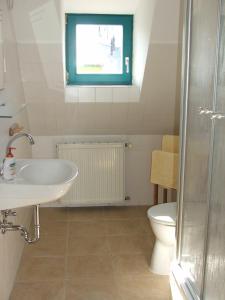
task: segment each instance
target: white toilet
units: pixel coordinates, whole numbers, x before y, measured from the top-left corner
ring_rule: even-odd
[[[173,203],[168,203],[156,205],[148,209],[147,213],[151,224],[151,226],[156,238],[151,260],[150,266],[150,270],[154,273],[162,275],[169,275],[171,262],[174,256],[175,248],[175,238],[176,216],[176,202],[171,202]]]

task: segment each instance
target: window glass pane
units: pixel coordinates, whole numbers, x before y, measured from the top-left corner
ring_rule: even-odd
[[[123,74],[123,25],[86,25],[80,24],[76,26],[76,70],[77,74]]]

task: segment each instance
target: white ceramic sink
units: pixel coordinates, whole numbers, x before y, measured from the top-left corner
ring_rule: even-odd
[[[10,209],[39,204],[56,200],[66,194],[78,174],[78,169],[75,164],[67,160],[53,159],[16,159],[16,178],[12,181],[6,181],[1,178],[0,185],[0,210]]]

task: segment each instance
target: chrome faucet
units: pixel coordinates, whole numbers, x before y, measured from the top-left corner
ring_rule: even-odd
[[[35,143],[33,138],[32,135],[24,132],[25,133],[19,133],[12,137],[9,141],[6,147],[6,156],[8,153],[8,151],[14,141],[18,139],[18,138],[25,137],[29,140],[30,145],[33,145]],[[3,163],[1,167],[0,168],[0,176],[4,175],[3,174],[4,164],[4,160]]]
[[[32,136],[33,135],[31,135],[27,133],[19,133],[17,134],[9,140],[9,141],[6,147],[6,156],[7,154],[9,149],[14,141],[21,137],[27,137],[31,146],[32,145],[34,144],[34,140]]]

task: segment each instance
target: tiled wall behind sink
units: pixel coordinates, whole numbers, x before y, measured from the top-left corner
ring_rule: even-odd
[[[3,235],[0,231],[0,298],[2,300],[8,300],[12,288],[14,283],[14,279],[19,265],[21,256],[23,249],[25,243],[18,232],[8,232]],[[13,122],[17,122],[24,127],[24,131],[29,131],[27,119],[27,114],[25,110],[23,112],[19,113],[16,117],[8,119],[0,119],[0,165],[2,162],[2,160],[5,155],[6,144],[7,144],[9,138],[8,131]],[[20,209],[16,209],[17,215],[18,216],[9,218],[16,224],[21,224],[29,228],[31,217],[31,208],[22,208]],[[22,139],[17,141],[12,145],[16,147],[16,150],[14,151],[16,159],[21,157],[26,158],[31,157],[31,146],[24,140]]]
[[[24,103],[25,101],[20,75],[19,64],[17,54],[17,49],[14,34],[6,6],[6,0],[0,2],[0,7],[3,11],[4,19],[4,45],[6,50],[6,62],[7,70],[5,78],[5,88],[0,94],[3,98],[9,101],[13,98],[18,102]],[[23,240],[18,232],[7,232],[4,236],[0,231],[0,300],[8,300],[11,290],[13,286],[15,277],[24,245],[24,241]],[[25,109],[16,116],[12,118],[0,118],[0,165],[5,154],[6,147],[9,137],[9,128],[14,122],[18,122],[22,127],[23,125],[25,131],[29,131],[27,113]],[[31,146],[25,141],[21,139],[13,144],[16,148],[15,153],[16,158],[21,157],[27,158],[31,157]],[[17,217],[10,218],[13,222],[27,226],[29,226],[31,216],[31,212],[30,208],[22,208],[17,210]]]
[[[162,139],[162,135],[116,135],[106,136],[102,135],[100,136],[76,135],[69,136],[35,136],[36,143],[32,149],[33,151],[33,158],[57,158],[56,149],[56,144],[59,143],[100,142],[125,142],[130,143],[131,147],[125,149],[125,188],[126,196],[130,196],[130,201],[126,201],[122,204],[130,206],[133,205],[149,205],[153,204],[153,192],[152,185],[150,182],[151,156],[152,151],[161,148]],[[55,206],[54,202],[49,205]],[[161,193],[160,195],[160,200],[162,200]],[[168,197],[171,197],[170,192]]]

